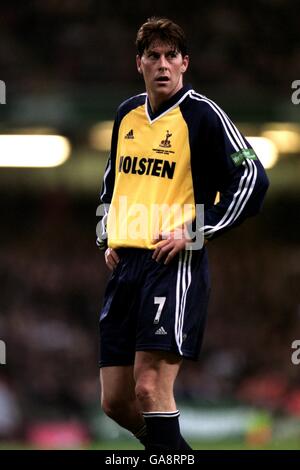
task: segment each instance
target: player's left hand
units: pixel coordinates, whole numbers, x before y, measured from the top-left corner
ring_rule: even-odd
[[[152,258],[158,262],[165,258],[164,263],[165,265],[169,264],[176,254],[185,248],[187,243],[191,241],[187,236],[186,228],[178,228],[173,231],[167,234],[162,233],[157,236],[153,242],[157,245],[152,256]]]

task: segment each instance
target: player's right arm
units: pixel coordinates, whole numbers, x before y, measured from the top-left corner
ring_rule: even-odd
[[[107,221],[108,213],[114,190],[115,174],[115,167],[117,144],[119,125],[119,119],[117,114],[114,122],[111,141],[111,149],[109,157],[106,166],[103,179],[102,188],[100,194],[100,204],[97,210],[97,215],[100,217],[97,225],[96,232],[97,236],[96,243],[98,247],[102,250],[106,250],[108,246]]]
[[[118,263],[119,263],[119,257],[117,253],[114,249],[110,248],[107,248],[105,252],[105,261],[108,268],[112,271],[116,268]]]

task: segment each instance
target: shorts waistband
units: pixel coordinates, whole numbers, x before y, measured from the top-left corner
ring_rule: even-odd
[[[143,254],[148,254],[153,253],[154,250],[149,249],[145,248],[135,248],[121,247],[114,250],[120,255],[126,255]]]

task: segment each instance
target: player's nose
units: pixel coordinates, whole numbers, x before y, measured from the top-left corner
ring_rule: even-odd
[[[159,59],[159,68],[162,69],[167,69],[168,65],[168,63],[166,57],[162,54]]]

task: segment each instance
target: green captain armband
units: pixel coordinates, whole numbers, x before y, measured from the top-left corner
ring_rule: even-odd
[[[231,158],[236,166],[237,166],[241,165],[244,161],[246,159],[251,159],[256,160],[258,159],[256,154],[253,149],[249,148],[250,149],[243,149],[230,155]]]

